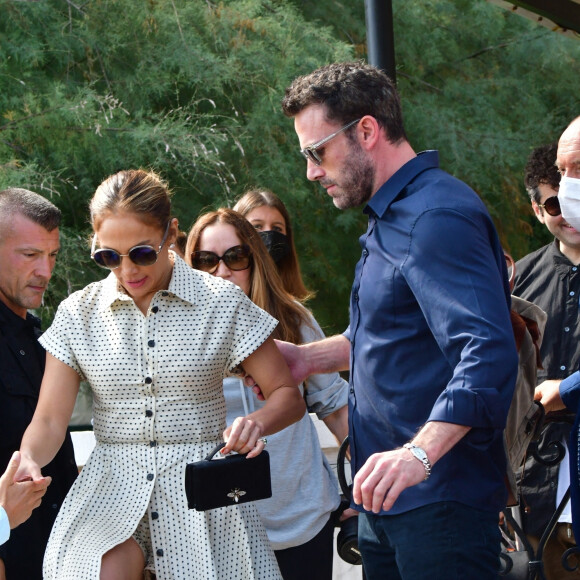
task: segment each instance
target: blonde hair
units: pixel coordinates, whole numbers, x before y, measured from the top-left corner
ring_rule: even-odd
[[[302,278],[297,254],[294,242],[292,227],[289,214],[284,204],[280,198],[268,189],[250,189],[244,193],[235,205],[233,209],[245,217],[253,210],[263,206],[267,206],[278,210],[284,219],[286,228],[286,234],[290,248],[290,252],[279,261],[276,266],[286,291],[299,300],[305,301],[313,297],[314,293],[306,288]]]
[[[206,228],[217,223],[233,225],[240,240],[240,244],[245,244],[250,247],[252,258],[250,269],[250,287],[249,298],[257,305],[277,319],[279,323],[273,333],[273,337],[293,343],[302,343],[300,328],[303,323],[311,326],[309,311],[284,289],[275,264],[257,231],[253,227],[240,213],[228,208],[221,208],[215,211],[200,216],[192,228],[188,236],[185,255],[186,261],[191,267],[192,263],[191,254],[199,249],[201,235]]]

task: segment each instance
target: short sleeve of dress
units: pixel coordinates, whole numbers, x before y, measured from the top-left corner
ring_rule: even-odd
[[[75,295],[72,295],[60,304],[54,319],[51,325],[42,335],[39,339],[39,341],[46,351],[56,358],[70,367],[78,373],[82,380],[86,379],[81,369],[74,353],[72,349],[70,340],[71,334],[78,330],[77,320],[81,313],[75,312]]]
[[[234,370],[240,364],[250,355],[261,346],[272,333],[278,323],[276,319],[254,304],[239,288],[236,287],[231,289],[234,293],[237,304],[234,310],[233,326],[234,338],[232,348],[228,359],[227,366],[230,371]]]

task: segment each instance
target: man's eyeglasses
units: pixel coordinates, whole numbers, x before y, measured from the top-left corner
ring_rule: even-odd
[[[539,207],[543,209],[551,216],[558,216],[561,214],[561,210],[558,198],[557,196],[551,196],[545,200],[543,204],[538,204],[538,208]]]
[[[153,247],[148,245],[140,245],[132,247],[127,254],[121,254],[115,250],[111,249],[101,249],[95,250],[97,237],[95,233],[93,237],[91,252],[91,258],[100,266],[104,268],[113,270],[120,266],[123,257],[128,257],[135,265],[142,266],[150,266],[156,263],[158,256],[164,245],[168,236],[169,228],[171,222],[168,222],[162,241],[157,250]]]
[[[337,131],[319,141],[300,150],[300,152],[305,158],[313,163],[319,167],[322,163],[322,159],[318,153],[317,150],[341,133],[345,131],[360,121],[360,119],[356,119],[341,128]]]
[[[251,252],[248,245],[237,245],[226,250],[222,256],[218,256],[216,253],[208,251],[198,251],[192,252],[191,256],[192,266],[196,269],[212,274],[217,270],[220,261],[223,261],[226,266],[231,270],[236,271],[240,271],[249,268],[251,261]]]

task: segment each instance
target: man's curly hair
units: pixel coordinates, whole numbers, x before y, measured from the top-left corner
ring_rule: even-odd
[[[316,104],[325,105],[327,121],[343,125],[367,115],[373,116],[384,130],[390,142],[396,143],[406,138],[403,122],[400,99],[394,84],[384,72],[373,66],[360,61],[334,63],[320,68],[307,75],[296,78],[286,90],[282,102],[282,109],[286,116],[293,117],[309,106]]]
[[[539,203],[541,197],[538,186],[542,184],[545,184],[558,191],[561,176],[556,166],[557,149],[558,144],[555,142],[550,144],[541,146],[534,149],[530,155],[524,171],[524,183],[531,200]]]

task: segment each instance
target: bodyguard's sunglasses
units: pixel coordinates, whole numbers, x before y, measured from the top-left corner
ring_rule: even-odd
[[[155,264],[160,253],[167,238],[169,230],[170,222],[168,222],[162,241],[157,250],[153,247],[149,245],[140,245],[132,247],[127,254],[121,254],[115,250],[111,249],[101,249],[95,250],[97,237],[95,233],[93,237],[91,252],[91,258],[100,266],[107,269],[117,269],[121,264],[122,257],[128,257],[136,266],[149,266]]]
[[[318,166],[320,166],[322,162],[322,158],[320,156],[317,151],[319,149],[335,137],[348,129],[360,121],[360,119],[356,119],[341,128],[337,131],[319,141],[300,150],[300,152],[305,158],[313,163]]]
[[[538,207],[543,208],[551,216],[558,216],[561,214],[561,210],[558,198],[557,196],[551,196],[545,200],[543,204],[538,204]]]
[[[226,250],[222,256],[218,256],[216,253],[208,251],[198,251],[192,252],[191,256],[192,266],[196,269],[213,274],[217,269],[221,260],[227,266],[230,270],[239,271],[249,268],[251,261],[251,252],[248,245],[237,245]]]

